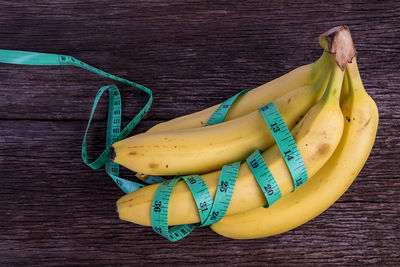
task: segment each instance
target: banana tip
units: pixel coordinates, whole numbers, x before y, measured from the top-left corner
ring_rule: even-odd
[[[125,221],[129,221],[129,217],[126,215],[130,214],[126,212],[126,205],[124,205],[124,202],[126,198],[123,198],[128,195],[124,195],[124,196],[117,200],[116,205],[116,213],[118,214],[118,218],[121,220]]]
[[[115,161],[114,160],[116,156],[116,153],[114,148],[112,145],[110,148],[109,156],[111,161]]]

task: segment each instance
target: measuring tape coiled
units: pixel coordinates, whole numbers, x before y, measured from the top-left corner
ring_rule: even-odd
[[[194,225],[180,225],[169,228],[168,225],[168,207],[170,196],[174,187],[179,180],[183,179],[183,177],[178,177],[173,179],[163,181],[159,186],[157,190],[153,199],[151,210],[151,222],[153,230],[157,233],[171,241],[177,241],[188,235],[195,228]]]
[[[85,164],[94,169],[98,169],[105,165],[106,172],[120,188],[124,193],[130,193],[147,185],[127,180],[119,177],[119,165],[109,160],[110,147],[113,143],[125,138],[141,120],[148,111],[152,103],[152,91],[144,86],[113,75],[96,68],[68,55],[62,55],[11,50],[0,50],[0,63],[28,65],[70,65],[79,67],[116,81],[124,83],[139,89],[149,95],[148,102],[121,132],[121,97],[117,86],[113,85],[101,87],[96,95],[82,143],[82,158]],[[154,231],[172,241],[176,241],[188,235],[194,228],[208,226],[222,219],[230,203],[241,162],[235,162],[222,167],[216,193],[213,200],[203,179],[198,175],[179,176],[169,180],[159,176],[149,176],[146,180],[146,184],[160,183],[152,202],[151,221]],[[307,171],[296,144],[278,111],[272,102],[258,109],[270,129],[283,156],[292,176],[295,190],[307,181]],[[200,224],[190,224],[168,227],[168,204],[173,188],[181,178],[185,181],[193,195],[200,215]],[[109,106],[107,123],[106,148],[98,158],[90,163],[87,154],[86,137],[97,105],[102,95],[107,90],[109,94]],[[266,207],[271,205],[281,197],[279,187],[268,168],[258,149],[245,159],[268,201]],[[222,103],[207,121],[206,126],[222,123],[231,107],[239,97],[250,90],[246,89],[233,96]]]
[[[216,194],[213,202],[209,193],[207,186],[199,175],[185,176],[176,179],[184,179],[188,186],[195,200],[199,212],[201,223],[193,226],[192,230],[196,227],[208,226],[220,220],[225,214],[230,202],[240,165],[240,161],[235,163],[223,166]],[[272,102],[258,109],[259,110],[271,131],[290,171],[294,182],[294,190],[299,187],[307,181],[307,173],[303,161],[292,136],[284,121],[276,107]],[[189,226],[185,225],[184,233],[180,232],[178,226],[171,228],[172,235],[168,229],[168,206],[169,200],[173,187],[176,183],[163,182],[159,187],[153,200],[152,219],[152,226],[155,231],[172,241],[176,241],[182,238],[188,234]],[[263,158],[258,148],[251,155],[246,158],[246,162],[258,183],[267,201],[266,207],[270,206],[281,198],[281,193],[278,185]],[[163,208],[163,213],[156,214],[161,203],[168,203]],[[220,123],[224,120],[224,116],[219,115],[210,117],[218,118]],[[228,98],[228,105],[232,105],[238,94],[232,100]],[[171,186],[169,190],[164,190],[163,186]],[[220,192],[228,192],[224,195]],[[153,220],[153,216],[158,219]],[[228,178],[225,182],[224,177]]]
[[[161,183],[157,189],[152,203],[151,216],[151,223],[154,231],[171,241],[176,241],[186,236],[196,227],[205,227],[217,222],[224,216],[229,205],[240,164],[240,162],[236,162],[224,166],[221,171],[217,191],[213,201],[207,186],[201,176],[195,175],[180,176],[170,180],[166,180]],[[199,214],[201,222],[199,224],[185,225],[180,225],[168,228],[168,210],[171,193],[174,187],[182,178],[185,181],[189,188],[194,198]]]
[[[113,75],[96,68],[71,56],[47,53],[42,53],[25,51],[9,50],[0,50],[0,63],[27,65],[42,65],[51,66],[70,65],[82,68],[95,73],[99,75],[134,87],[144,92],[149,95],[148,102],[132,120],[128,124],[122,131],[120,131],[121,121],[121,100],[118,88],[114,85],[101,87],[96,95],[82,143],[82,151],[81,153],[84,163],[93,169],[98,169],[105,165],[107,173],[121,189],[123,192],[128,193],[143,187],[144,185],[118,177],[119,173],[119,165],[109,161],[110,145],[115,142],[121,140],[126,137],[141,120],[148,111],[152,103],[152,91],[146,87],[136,83]],[[96,107],[102,95],[105,91],[109,91],[109,107],[107,125],[106,148],[97,159],[90,163],[88,159],[86,138],[94,113]]]
[[[211,225],[217,222],[224,217],[230,203],[233,193],[233,192],[240,166],[240,162],[236,162],[231,164],[225,165],[222,167],[217,189],[212,206],[211,210],[210,210],[208,218],[202,223],[202,227]]]

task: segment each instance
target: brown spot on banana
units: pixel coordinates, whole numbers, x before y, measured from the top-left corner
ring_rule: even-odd
[[[150,163],[149,166],[149,168],[154,169],[158,167],[160,165],[156,163]]]
[[[138,153],[134,151],[132,152],[130,152],[129,155],[136,155]]]
[[[369,117],[365,124],[364,123],[363,128],[367,127],[371,120],[371,118]]]
[[[328,153],[330,149],[330,145],[326,143],[319,145],[317,152],[318,156],[323,156]]]

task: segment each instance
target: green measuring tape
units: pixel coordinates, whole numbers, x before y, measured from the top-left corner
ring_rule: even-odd
[[[171,180],[166,180],[159,185],[152,202],[151,219],[152,226],[154,231],[171,241],[178,241],[187,235],[196,227],[203,227],[208,226],[220,220],[225,214],[230,202],[240,165],[240,161],[223,166],[221,171],[218,188],[213,202],[207,186],[203,180],[199,175],[190,175],[177,177]],[[201,223],[194,225],[180,225],[168,228],[168,205],[172,191],[177,182],[182,179],[185,181],[189,188],[195,200],[199,212]]]
[[[152,101],[152,91],[146,87],[130,81],[113,75],[91,66],[77,59],[67,55],[63,55],[11,50],[0,50],[0,63],[28,65],[53,65],[57,66],[64,65],[70,65],[82,68],[95,73],[101,76],[121,82],[137,88],[149,95],[149,100],[139,113],[134,117],[122,131],[120,131],[121,121],[121,100],[118,88],[114,85],[101,87],[97,93],[93,106],[82,144],[82,158],[85,164],[94,169],[98,169],[106,164],[106,172],[125,193],[129,193],[138,189],[146,185],[137,183],[118,177],[119,173],[119,165],[114,163],[109,160],[109,148],[111,144],[126,137],[140,121],[150,108]],[[94,162],[89,163],[87,155],[87,151],[86,138],[95,109],[102,95],[105,91],[109,91],[109,108],[107,125],[106,148],[100,156]]]
[[[278,185],[259,151],[260,150],[255,150],[250,156],[246,158],[247,163],[249,167],[260,187],[263,193],[267,200],[267,204],[266,207],[268,207],[281,198],[281,193]]]
[[[239,171],[240,161],[235,163],[226,165],[222,167],[219,183],[213,203],[207,187],[200,175],[185,176],[177,177],[170,181],[165,181],[160,184],[153,199],[151,214],[151,222],[154,231],[171,241],[178,241],[187,235],[196,227],[208,226],[220,220],[225,214],[230,202],[233,192],[234,185]],[[269,127],[291,173],[295,190],[307,181],[307,174],[305,166],[294,140],[291,134],[279,112],[272,102],[258,109]],[[180,225],[168,228],[168,206],[170,197],[173,189],[177,182],[182,179],[185,180],[193,196],[197,206],[200,217],[201,223],[197,225]],[[245,159],[259,185],[267,201],[266,207],[270,206],[281,198],[281,193],[278,185],[258,149]],[[221,123],[224,119],[230,107],[239,95],[248,91],[247,89],[232,97],[222,104],[211,117],[212,123],[207,123],[206,126]]]
[[[220,220],[225,214],[230,202],[233,192],[234,186],[240,166],[240,161],[235,163],[226,165],[222,168],[218,187],[213,204],[210,194],[206,185],[200,175],[185,176],[177,177],[170,181],[165,181],[160,184],[153,199],[151,214],[151,221],[153,230],[171,241],[176,241],[181,239],[187,235],[196,227],[208,226]],[[259,109],[269,127],[291,173],[294,183],[294,190],[307,181],[307,173],[303,161],[292,136],[284,121],[273,103],[269,103]],[[180,225],[168,228],[168,206],[170,197],[173,189],[177,182],[182,179],[185,180],[193,196],[197,206],[200,217],[201,223],[197,225]],[[281,198],[281,193],[278,185],[267,165],[260,154],[260,150],[256,150],[249,156],[245,159],[259,185],[267,201],[266,207],[268,207]],[[207,123],[206,126],[221,123],[224,119],[229,109],[238,96],[243,93],[243,91],[221,104],[217,110],[211,117],[212,123]]]
[[[0,50],[0,63],[32,65],[72,65],[88,70],[97,74],[129,85],[137,88],[149,95],[149,100],[139,113],[131,120],[121,132],[121,99],[119,89],[114,85],[101,87],[96,96],[82,143],[82,160],[91,168],[98,169],[105,165],[106,172],[125,193],[129,193],[144,187],[145,185],[118,177],[119,173],[119,165],[109,160],[109,149],[112,144],[126,137],[140,121],[150,108],[152,101],[152,93],[150,89],[138,84],[102,71],[70,56],[53,54],[10,50]],[[171,241],[177,241],[189,234],[196,227],[203,227],[208,226],[222,219],[225,214],[230,202],[241,162],[224,165],[221,171],[217,190],[213,200],[207,187],[201,176],[197,175],[180,176],[170,180],[157,176],[147,176],[146,184],[160,183],[153,200],[151,214],[151,219],[153,230]],[[278,111],[272,102],[259,109],[272,133],[292,176],[295,190],[307,181],[307,171],[296,144]],[[200,216],[200,223],[191,225],[180,225],[168,228],[168,205],[173,188],[180,180],[184,180],[188,186],[195,200]],[[102,154],[92,163],[88,161],[86,145],[86,138],[95,109],[102,95],[106,90],[109,94],[109,106],[107,123],[106,148]],[[245,159],[267,200],[266,208],[271,205],[281,197],[279,187],[263,159],[258,149]],[[243,94],[250,90],[244,90],[223,102],[212,115],[205,126],[209,126],[223,122],[233,103]]]
[[[265,105],[259,109],[264,119],[269,127],[287,165],[292,176],[294,184],[294,191],[308,180],[308,176],[307,171],[302,158],[295,142],[291,134],[286,125],[279,112],[273,103],[268,103],[270,104]]]
[[[247,89],[243,90],[237,94],[228,99],[221,104],[219,106],[216,111],[212,114],[208,121],[207,120],[206,126],[209,126],[223,122],[226,116],[232,105],[237,99],[240,96],[248,92],[249,90],[250,89]]]

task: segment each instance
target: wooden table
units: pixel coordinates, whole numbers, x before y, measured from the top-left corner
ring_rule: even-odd
[[[150,87],[154,93],[154,102],[150,112],[133,133],[143,132],[154,124],[216,104],[245,88],[254,88],[299,66],[316,60],[321,52],[317,36],[331,27],[344,24],[349,25],[358,53],[358,62],[365,87],[380,108],[380,122],[376,142],[368,161],[353,185],[336,203],[320,216],[296,229],[280,235],[256,240],[232,240],[217,235],[208,228],[198,229],[181,241],[172,243],[155,234],[151,228],[138,226],[118,219],[115,203],[123,194],[102,169],[95,171],[87,167],[81,160],[81,144],[93,100],[99,87],[113,82],[75,67],[51,67],[0,64],[0,265],[52,265],[172,265],[294,265],[400,265],[399,220],[400,202],[400,146],[399,73],[400,3],[395,1],[379,2],[302,3],[277,1],[269,4],[265,1],[66,1],[0,1],[0,48],[54,53],[71,55],[103,70]],[[104,148],[107,107],[106,96],[98,108],[88,139],[90,160],[94,160]],[[147,95],[119,83],[122,92],[124,124],[128,122],[147,101]],[[133,174],[123,169],[121,176],[129,179]]]

